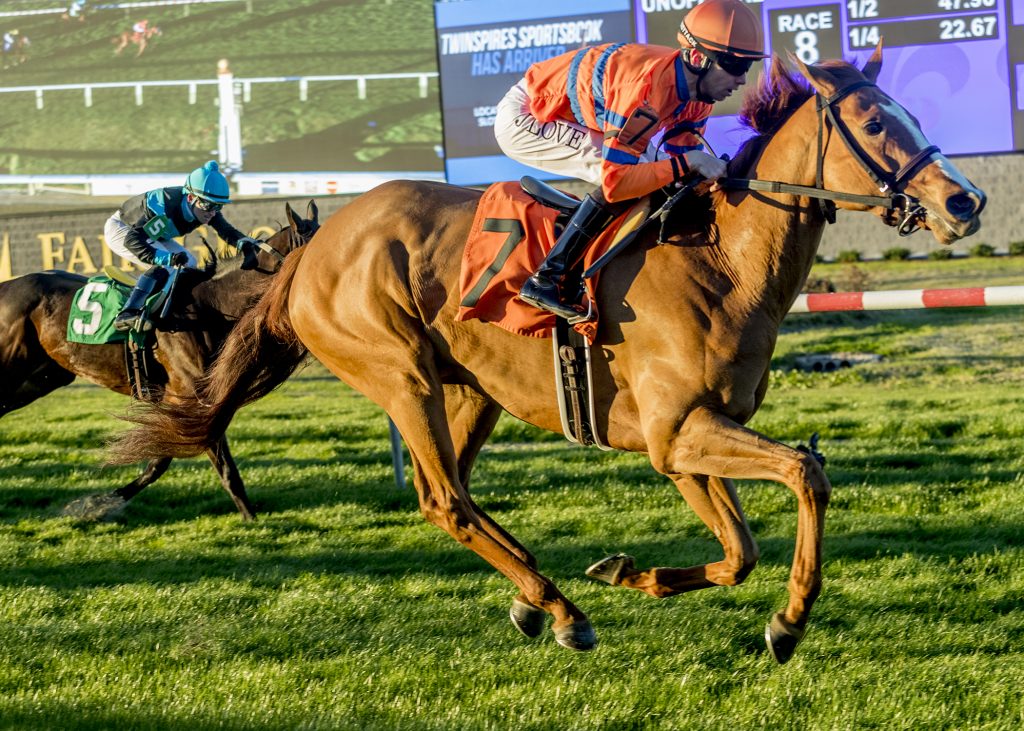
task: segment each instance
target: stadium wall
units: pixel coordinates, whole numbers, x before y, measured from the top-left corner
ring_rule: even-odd
[[[133,267],[119,258],[115,263],[110,251],[103,243],[103,225],[114,210],[110,207],[88,207],[63,212],[29,213],[13,215],[0,215],[0,281],[31,272],[49,269],[65,270],[87,275],[95,274],[106,265],[113,263],[128,271]],[[256,200],[244,200],[234,203],[226,212],[230,222],[242,231],[265,238],[286,224],[285,202],[289,203],[298,215],[305,216],[309,197],[267,197]],[[201,256],[205,254],[203,237],[222,254],[233,254],[212,228],[203,226],[184,238],[184,244]],[[351,199],[355,195],[317,196],[316,201],[322,222]]]
[[[25,273],[52,268],[91,274],[110,262],[110,255],[101,239],[104,222],[113,210],[109,207],[97,208],[90,207],[58,212],[0,215],[0,281]],[[955,252],[965,254],[977,243],[989,243],[999,252],[1006,252],[1012,242],[1024,240],[1024,154],[957,158],[953,161],[961,171],[984,189],[989,199],[983,218],[983,229],[975,236],[953,247]],[[939,246],[927,232],[901,239],[873,217],[840,211],[839,225],[827,227],[820,250],[821,255],[832,260],[842,251],[856,250],[865,258],[878,258],[889,248],[903,247],[922,257]],[[284,203],[289,202],[300,215],[305,212],[309,197],[291,196],[240,200],[228,209],[229,220],[241,230],[266,236],[285,222]],[[322,221],[353,198],[354,195],[315,196]],[[201,235],[223,250],[223,244],[213,231],[202,228],[186,237],[185,245],[202,252]],[[567,181],[557,186],[579,195],[588,191],[582,184]]]

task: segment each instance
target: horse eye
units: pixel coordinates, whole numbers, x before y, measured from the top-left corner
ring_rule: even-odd
[[[883,131],[883,126],[879,121],[872,120],[865,124],[863,128],[866,133],[870,136],[875,136],[879,134]]]

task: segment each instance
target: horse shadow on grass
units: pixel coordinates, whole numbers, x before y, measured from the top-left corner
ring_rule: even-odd
[[[328,426],[317,433],[318,440],[335,445],[330,457],[302,458],[283,456],[288,447],[263,448],[256,433],[241,436],[245,451],[235,453],[239,470],[259,514],[350,504],[381,510],[417,510],[417,498],[411,486],[412,471],[406,458],[406,487],[396,487],[388,438],[375,426],[355,425]],[[57,459],[18,460],[0,466],[0,522],[41,517],[56,517],[68,502],[90,495],[109,492],[135,478],[141,465],[129,468],[102,468],[103,451],[94,447],[108,434],[97,430],[86,438],[57,436],[52,445],[55,454],[83,449],[85,443],[93,460],[71,463]],[[236,511],[205,457],[174,461],[165,475],[131,501],[118,520],[162,524],[205,515],[225,515]],[[535,444],[561,466],[590,461],[586,452],[557,439],[540,439]],[[477,463],[518,465],[534,444],[511,450],[498,438],[495,451],[487,451]],[[553,467],[544,483],[531,482],[530,491],[556,491],[566,485],[585,484],[580,477]],[[493,480],[473,480],[496,494],[501,504],[494,507],[514,508],[520,503],[514,488],[490,486]],[[648,466],[639,468],[615,466],[617,479],[660,479]],[[287,476],[282,484],[268,481],[283,473]],[[189,488],[180,486],[186,469]],[[197,480],[206,489],[196,493]],[[320,473],[303,479],[301,474]],[[345,448],[352,443],[360,444],[355,448]],[[330,473],[340,470],[342,477]]]
[[[390,475],[391,458],[384,439],[379,449],[344,450],[344,438],[372,439],[377,434],[359,430],[333,434],[338,444],[333,458],[282,458],[276,454],[238,460],[261,515],[254,526],[231,526],[228,546],[240,539],[258,550],[255,555],[224,563],[152,556],[140,560],[73,563],[58,568],[30,562],[3,572],[0,584],[21,585],[38,581],[53,586],[91,586],[121,583],[134,574],[166,583],[188,583],[203,578],[249,575],[263,581],[280,582],[304,573],[316,572],[385,577],[409,572],[408,550],[385,547],[351,548],[345,546],[298,556],[281,555],[280,537],[308,533],[311,541],[320,541],[326,533],[340,533],[301,516],[302,511],[330,508],[360,511],[368,516],[359,529],[397,526],[424,526],[414,489],[396,487]],[[580,542],[571,519],[563,527],[536,529],[520,525],[515,511],[551,492],[553,508],[566,488],[588,489],[596,480],[611,480],[631,487],[674,491],[670,482],[653,471],[645,459],[603,458],[577,447],[546,439],[521,446],[498,440],[479,458],[474,497],[480,506],[509,527],[530,548],[550,575],[578,577],[587,565],[617,550],[635,554],[640,564],[687,566],[721,559],[721,550],[709,531],[696,521],[682,499],[666,515],[686,516],[686,521],[657,535]],[[825,533],[825,562],[844,561],[908,555],[924,559],[959,560],[976,554],[1018,549],[1024,542],[1024,521],[1012,515],[986,521],[983,529],[970,522],[923,529],[907,516],[886,514],[886,528]],[[858,486],[858,510],[864,511],[876,490],[880,506],[886,503],[887,489],[913,482],[926,484],[931,500],[972,503],[972,485],[948,483],[949,464],[966,471],[976,464],[991,484],[1012,483],[1018,474],[1011,468],[995,468],[984,456],[899,449],[890,453],[837,459],[828,466],[835,483],[831,515],[844,509],[844,484]],[[70,500],[119,483],[93,475],[79,490],[56,489],[80,475],[81,467],[55,461],[41,461],[0,467],[0,522],[11,524],[27,518],[52,517]],[[133,501],[118,521],[125,527],[176,524],[203,516],[234,514],[234,508],[203,459],[188,467],[199,472],[208,489],[197,495],[194,475],[187,490],[174,486],[174,464],[162,481]],[[481,559],[453,542],[417,548],[418,563],[424,573],[441,576],[493,572]],[[787,567],[794,548],[792,537],[765,536],[768,516],[747,515],[761,549],[761,566]],[[544,453],[545,481],[509,485],[507,476],[530,453]],[[374,470],[345,470],[343,477],[319,478],[324,466],[337,463]],[[284,484],[272,485],[253,475],[291,475]],[[613,509],[609,507],[609,535],[615,535]],[[601,465],[598,476],[579,467]],[[96,528],[85,523],[76,529],[86,533]],[[439,544],[451,540],[439,533]],[[28,487],[10,486],[10,479]],[[777,510],[770,518],[778,525]],[[745,483],[738,483],[742,499]]]
[[[306,574],[340,575],[372,580],[404,577],[416,574],[434,578],[493,575],[493,569],[478,557],[423,521],[410,498],[398,513],[390,509],[361,517],[355,539],[345,531],[296,514],[269,517],[250,525],[241,523],[215,538],[205,534],[196,539],[194,551],[170,550],[171,555],[155,555],[76,561],[55,565],[51,556],[10,563],[0,575],[0,586],[39,586],[65,589],[113,586],[136,580],[159,585],[191,584],[203,580],[242,577],[256,585],[278,585]],[[824,550],[826,582],[830,562],[845,563],[908,556],[941,563],[958,562],[975,556],[1019,550],[1024,544],[1024,519],[1011,517],[987,521],[982,532],[973,525],[941,527],[900,526],[826,534]],[[581,541],[548,529],[543,536],[522,525],[513,531],[536,556],[542,570],[558,582],[582,578],[585,567],[615,551],[636,555],[638,566],[690,566],[722,559],[721,549],[711,534],[684,528],[676,535],[662,531],[657,534]],[[766,570],[787,571],[795,545],[791,536],[760,536],[754,531],[762,556],[750,580]],[[65,536],[42,535],[38,538],[51,546],[102,529],[86,523]],[[399,547],[371,534],[383,528],[417,532]],[[297,553],[292,547],[298,544],[319,545],[334,542],[333,546]],[[29,526],[18,529],[20,537],[34,539]],[[233,559],[230,553],[242,544],[247,550]],[[494,518],[507,523],[506,517],[495,511]],[[415,552],[415,569],[410,564],[410,552]],[[616,520],[609,514],[609,526]]]

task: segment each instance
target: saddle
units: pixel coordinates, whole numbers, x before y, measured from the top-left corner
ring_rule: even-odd
[[[154,352],[157,347],[156,338],[135,330],[124,332],[116,330],[113,325],[114,319],[123,307],[136,281],[132,275],[108,264],[102,274],[92,277],[73,297],[69,315],[66,334],[68,342],[91,345],[124,343],[126,372],[135,398],[142,400],[151,400],[153,396],[149,376],[150,368],[154,363]],[[147,300],[146,309],[157,325],[167,318],[171,306],[176,275],[175,270],[164,286]]]
[[[592,317],[569,326],[565,320],[521,302],[516,297],[523,282],[537,267],[558,238],[558,234],[579,204],[578,200],[532,177],[524,177],[521,182],[496,183],[488,188],[480,201],[463,257],[460,283],[462,300],[458,320],[480,319],[517,334],[552,339],[559,408],[564,433],[570,441],[586,445],[595,444],[605,448],[594,425],[594,395],[590,348],[597,335],[598,314],[594,305],[596,292],[598,261],[609,259],[624,248],[647,219],[651,208],[649,199],[644,199],[619,216],[590,246],[583,262],[586,271],[582,289]]]
[[[536,270],[558,238],[558,233],[580,201],[533,178],[524,178],[522,188],[518,182],[495,183],[484,192],[477,209],[463,255],[460,277],[461,307],[456,319],[460,321],[479,319],[520,335],[544,338],[551,337],[556,317],[552,314],[524,303],[516,298],[524,281]],[[583,262],[585,270],[609,251],[617,251],[628,235],[642,224],[649,209],[649,200],[643,199],[616,219],[589,247]],[[585,295],[592,308],[592,318],[572,326],[592,342],[596,336],[598,314],[593,307],[598,279],[595,275],[585,277]]]

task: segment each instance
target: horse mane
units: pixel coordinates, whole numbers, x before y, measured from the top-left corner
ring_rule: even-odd
[[[761,73],[756,84],[746,92],[738,116],[740,124],[754,133],[741,147],[729,166],[729,174],[737,177],[749,171],[767,142],[791,115],[816,92],[801,74],[793,69],[777,54],[773,54],[772,61],[767,73]],[[854,66],[843,60],[828,60],[818,63],[815,67],[827,70],[841,86],[864,78],[862,73]]]
[[[263,294],[267,287],[267,280],[261,277],[241,278],[244,258],[240,255],[223,258],[218,257],[212,247],[203,240],[211,254],[202,269],[184,269],[179,287],[184,291],[191,291],[195,302],[205,312],[215,311],[225,315],[224,308],[228,302],[251,304]],[[305,245],[316,231],[318,226],[303,227],[299,230],[278,224],[280,230],[269,239],[284,256]]]

